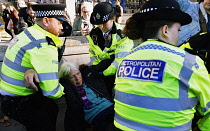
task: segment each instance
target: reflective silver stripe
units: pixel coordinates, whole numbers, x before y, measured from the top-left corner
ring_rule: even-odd
[[[106,60],[103,58],[98,58],[98,59],[95,57],[90,57],[91,62],[92,61],[101,60]]]
[[[128,54],[128,55],[140,50],[151,49],[155,49],[164,51],[178,55],[182,57],[185,57],[185,54],[183,53],[181,53],[167,47],[161,45],[151,44],[146,44],[148,45],[139,46],[139,47],[134,49],[134,50],[129,53]]]
[[[58,79],[58,73],[56,72],[53,72],[49,73],[39,73],[38,76],[40,80],[41,81],[50,80],[54,80]]]
[[[90,57],[91,62],[92,61],[101,60],[105,60],[105,58],[98,58],[98,59],[95,57]]]
[[[22,61],[22,57],[23,58],[26,51],[26,50],[31,49],[39,45],[41,44],[39,43],[47,42],[46,39],[41,39],[39,40],[30,42],[30,43],[26,45],[21,48],[20,49],[16,55],[14,62],[11,61],[7,59],[5,59],[6,61],[5,60],[5,65],[6,65],[11,68],[17,71],[24,72],[28,69],[29,69],[29,68],[21,66]],[[1,74],[1,79],[6,82],[12,85],[16,86],[20,86],[25,87],[22,80],[18,80],[7,76],[2,73]]]
[[[202,112],[206,112],[210,107],[210,102],[208,102],[205,108],[202,108]],[[210,115],[210,114],[209,113],[209,115]]]
[[[108,52],[108,50],[106,48],[102,51],[104,52]]]
[[[98,59],[95,57],[90,57],[91,62],[92,61],[96,61]]]
[[[8,83],[15,86],[20,86],[25,87],[23,81],[22,80],[18,80],[7,76],[5,75],[1,72],[0,75],[1,75],[1,79],[7,83]]]
[[[4,58],[4,64],[10,68],[20,72],[24,73],[29,69],[31,68],[24,67],[15,63],[11,61],[5,57]]]
[[[181,71],[180,69],[179,79],[180,77],[179,84],[179,97],[180,103],[181,105],[185,105],[185,108],[188,109],[192,109],[192,107],[196,106],[198,101],[198,98],[197,97],[192,100],[190,100],[194,98],[187,98],[190,97],[186,94],[188,94],[188,88],[190,87],[189,83],[188,83],[193,73],[192,67],[196,64],[196,56],[194,55],[192,55],[187,52],[185,52],[185,55],[183,65]]]
[[[193,72],[191,69],[195,65],[195,61],[196,57],[186,52],[185,58],[183,64],[183,66],[180,72],[179,77],[180,78],[179,83],[179,97],[178,99],[172,98],[160,98],[145,96],[131,94],[118,91],[115,92],[115,99],[123,103],[134,106],[149,109],[159,110],[172,111],[180,111],[190,109],[197,105],[198,99],[197,97],[188,98],[188,90],[189,86],[188,82]]]
[[[110,51],[111,52],[113,52],[117,49],[108,49],[107,51],[106,47],[103,51],[103,52],[107,52],[106,53]]]
[[[93,51],[89,49],[89,51],[91,54],[95,54],[94,51]]]
[[[7,92],[2,89],[0,89],[0,94],[4,96],[6,95],[9,96],[20,96],[18,95],[17,95]]]
[[[43,95],[46,96],[53,96],[59,91],[61,87],[60,88],[60,84],[59,84],[56,89],[55,89],[51,91],[46,91],[42,90]]]
[[[118,68],[119,63],[115,60],[113,62],[114,67]]]
[[[186,100],[181,99],[169,98],[162,98],[152,97],[136,95],[122,92],[116,90],[115,93],[115,99],[121,102],[132,106],[139,107],[143,108],[156,110],[171,111],[182,111],[187,109],[191,109],[196,105],[197,99],[196,97],[186,99]]]
[[[28,38],[32,41],[36,41],[36,40],[28,30],[29,29],[25,29],[24,32]]]
[[[121,57],[125,57],[128,53],[129,52],[119,52],[115,54],[115,58]]]
[[[120,116],[116,113],[115,114],[115,121],[121,124],[122,125],[134,130],[141,131],[187,131],[191,130],[191,127],[192,121],[189,121],[189,122],[179,126],[171,127],[161,127],[161,124],[160,126],[156,126],[148,125],[143,124],[132,121],[131,121]]]
[[[20,48],[20,49],[16,55],[14,62],[20,65],[21,65],[22,61],[22,57],[23,58],[26,51],[33,48],[38,46],[39,45],[41,44],[39,43],[47,42],[46,39],[41,39],[39,40],[30,42],[30,43]]]
[[[105,58],[99,58],[99,60],[105,60]]]

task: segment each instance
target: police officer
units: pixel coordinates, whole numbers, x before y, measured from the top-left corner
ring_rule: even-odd
[[[115,118],[114,125],[120,130],[157,131],[187,131],[192,130],[192,120],[196,111],[204,117],[198,121],[198,128],[201,130],[210,130],[209,121],[210,123],[210,109],[209,105],[210,101],[210,82],[207,70],[204,65],[202,60],[197,56],[191,54],[177,47],[179,29],[183,25],[189,24],[192,20],[189,15],[181,11],[178,3],[174,0],[148,0],[142,7],[140,12],[133,15],[130,22],[126,24],[127,31],[126,31],[125,35],[132,39],[142,38],[144,42],[132,50],[124,59],[121,63],[117,71],[115,91]]]
[[[108,2],[101,2],[94,6],[93,12],[92,13],[90,19],[91,24],[95,25],[91,32],[87,35],[86,36],[89,41],[89,51],[90,59],[92,63],[94,68],[93,69],[99,71],[97,72],[102,72],[102,74],[106,77],[104,77],[107,84],[108,84],[109,89],[110,93],[114,85],[115,75],[118,65],[127,53],[129,51],[133,48],[133,41],[123,36],[122,31],[122,27],[114,21],[115,11],[111,4]]]
[[[2,65],[1,72],[0,94],[2,95],[2,101],[1,105],[3,113],[11,118],[16,120],[26,126],[27,131],[56,131],[56,121],[58,110],[57,104],[55,103],[53,99],[60,98],[63,94],[64,87],[59,84],[58,79],[58,56],[57,47],[63,43],[58,37],[59,34],[63,28],[62,23],[65,19],[63,18],[64,10],[66,6],[65,4],[36,4],[31,6],[36,14],[36,24],[26,29],[14,38],[10,43],[6,52],[4,60]],[[39,91],[37,92],[31,89],[25,87],[23,82],[24,78],[24,74],[27,69],[32,69],[36,71],[39,77],[40,82],[38,86],[39,86]]]

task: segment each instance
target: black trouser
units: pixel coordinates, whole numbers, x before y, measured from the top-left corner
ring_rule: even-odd
[[[111,75],[109,76],[105,76],[103,77],[109,93],[112,97],[114,95],[113,88],[114,88],[115,76],[116,75]]]
[[[114,107],[113,105],[111,106],[106,109],[102,111],[94,117],[93,122],[92,120],[93,130],[96,131],[115,131],[114,122]]]
[[[13,33],[9,30],[7,29],[8,23],[9,22],[5,22],[5,30],[13,39]]]
[[[37,93],[37,94],[26,96],[15,97],[3,96],[2,97],[1,109],[4,114],[13,119],[17,121],[26,126],[26,130],[29,131],[55,131],[56,129],[56,122],[58,111],[58,107],[54,100],[43,96]]]

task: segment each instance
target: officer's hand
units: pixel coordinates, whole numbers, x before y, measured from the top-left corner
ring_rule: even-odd
[[[30,69],[26,71],[24,76],[24,80],[23,81],[26,88],[32,89],[36,91],[38,91],[38,87],[36,86],[35,82],[39,83],[40,82],[37,74],[35,70],[31,69]]]
[[[115,54],[111,54],[113,55],[110,55],[110,59],[113,61],[115,58]]]

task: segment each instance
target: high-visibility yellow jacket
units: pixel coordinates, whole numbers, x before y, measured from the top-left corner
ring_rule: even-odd
[[[26,88],[23,83],[24,77],[24,73],[29,69],[34,69],[38,74],[40,81],[39,85],[42,91],[43,95],[52,98],[59,98],[64,94],[63,91],[64,90],[63,86],[59,84],[58,77],[58,56],[57,47],[62,44],[62,40],[61,40],[56,36],[46,31],[36,24],[33,26],[28,28],[21,33],[15,38],[11,41],[6,52],[4,60],[2,65],[1,72],[1,79],[0,86],[1,90],[5,91],[14,95],[25,96],[35,93],[35,91],[31,89]],[[50,37],[54,42],[55,46],[48,44],[47,39],[46,41],[46,36]]]
[[[127,131],[132,131],[136,130],[141,131],[187,131],[191,130],[191,123],[195,112],[197,111],[204,117],[200,120],[198,125],[201,130],[210,131],[210,80],[206,69],[202,60],[197,56],[189,53],[177,47],[155,40],[148,40],[135,48],[124,58],[119,67],[116,74],[115,89],[115,111],[116,113],[114,123],[117,128]]]
[[[112,43],[110,47],[105,47],[103,50],[95,43],[94,42],[90,35],[88,35],[86,36],[89,41],[89,51],[90,59],[93,65],[97,65],[100,62],[105,59],[110,59],[110,56],[114,54],[115,54],[115,58],[111,65],[106,69],[103,72],[104,75],[107,76],[114,75],[116,72],[118,66],[121,61],[126,55],[133,47],[134,45],[132,40],[126,37],[122,39],[121,38],[117,33],[113,34],[112,35]],[[115,25],[117,29],[121,29],[120,25],[116,23],[113,25]]]

